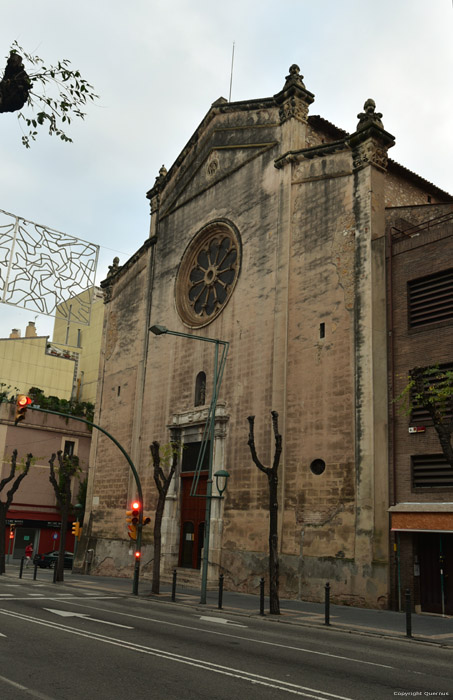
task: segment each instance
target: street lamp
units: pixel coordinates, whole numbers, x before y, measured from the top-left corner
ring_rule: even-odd
[[[222,498],[227,486],[227,481],[230,476],[229,472],[225,470],[221,469],[214,473],[214,476],[216,480],[216,486],[219,493],[219,498]]]
[[[210,526],[212,498],[221,498],[226,486],[229,475],[225,470],[219,470],[215,475],[217,488],[221,496],[213,496],[212,492],[213,460],[215,429],[215,419],[217,399],[222,379],[229,346],[228,342],[196,335],[169,330],[164,325],[155,324],[148,329],[155,335],[167,334],[216,344],[215,345],[214,374],[213,383],[213,392],[204,434],[197,466],[201,466],[201,460],[207,433],[209,432],[209,468],[206,495],[205,531],[203,553],[200,604],[206,604],[207,582],[209,553]],[[219,347],[223,348],[219,362]],[[198,472],[193,480],[198,483]]]

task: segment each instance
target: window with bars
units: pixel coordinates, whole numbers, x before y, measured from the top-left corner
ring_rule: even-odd
[[[453,268],[422,278],[416,279],[408,282],[408,305],[409,327],[414,328],[439,322],[453,320]]]
[[[417,455],[411,457],[412,469],[412,483],[414,489],[438,487],[449,488],[453,488],[453,469],[449,464],[443,454],[436,454],[432,455]]]

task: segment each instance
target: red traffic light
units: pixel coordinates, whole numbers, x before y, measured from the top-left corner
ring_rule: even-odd
[[[134,501],[131,505],[131,508],[134,510],[139,510],[140,508],[140,503],[138,501]]]
[[[29,405],[32,403],[32,399],[29,397],[25,395],[19,395],[17,401],[17,405],[21,406],[21,407]]]
[[[20,421],[24,420],[26,413],[27,407],[33,402],[31,398],[25,395],[18,395],[16,402],[15,425]]]
[[[140,559],[141,555],[141,552],[140,551],[136,551],[135,554],[135,558],[136,560]]]

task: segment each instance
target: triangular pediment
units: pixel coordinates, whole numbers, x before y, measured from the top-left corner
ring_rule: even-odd
[[[190,161],[182,163],[174,183],[173,187],[169,186],[168,197],[163,198],[161,213],[161,218],[193,199],[246,165],[276,145],[275,140],[265,143],[235,143],[227,145],[219,145],[204,149],[203,153]]]

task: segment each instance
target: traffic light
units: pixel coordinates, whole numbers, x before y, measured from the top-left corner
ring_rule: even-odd
[[[18,395],[16,402],[15,425],[16,425],[25,418],[27,407],[32,403],[32,399],[25,395]]]
[[[72,533],[75,537],[79,538],[81,531],[80,523],[77,521],[72,523]]]
[[[134,501],[131,505],[131,510],[126,511],[126,518],[128,533],[129,537],[133,540],[137,540],[137,535],[139,519],[140,508],[140,504],[138,501]]]
[[[14,539],[15,531],[15,526],[14,524],[10,524],[10,528],[9,537],[10,540]]]

